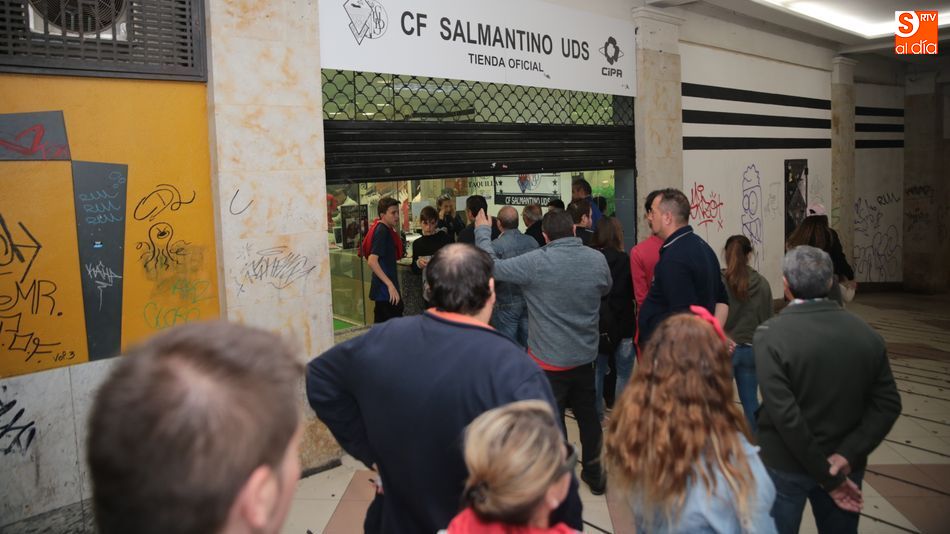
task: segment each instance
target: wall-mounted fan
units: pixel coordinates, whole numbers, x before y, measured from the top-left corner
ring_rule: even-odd
[[[124,0],[29,0],[29,19],[31,31],[35,33],[48,33],[52,36],[62,36],[92,39],[128,41],[128,2]]]

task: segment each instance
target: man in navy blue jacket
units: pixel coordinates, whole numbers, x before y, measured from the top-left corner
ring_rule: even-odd
[[[309,363],[307,371],[307,394],[311,406],[346,451],[368,466],[377,466],[383,486],[366,515],[366,532],[406,533],[433,532],[445,528],[459,509],[460,498],[467,473],[463,459],[462,436],[465,426],[486,410],[519,400],[540,399],[557,408],[546,376],[521,347],[488,326],[495,299],[491,257],[468,244],[451,244],[439,250],[427,264],[428,299],[436,308],[421,315],[392,320],[372,328],[367,334],[339,345]],[[579,531],[582,527],[581,504],[574,480],[568,498],[552,516],[552,522],[563,521]]]
[[[690,305],[703,306],[724,325],[728,314],[728,295],[721,278],[720,266],[717,255],[703,239],[694,233],[688,223],[690,211],[689,201],[681,191],[669,188],[657,192],[651,208],[652,217],[649,221],[653,233],[664,240],[660,253],[660,258],[655,267],[653,281],[638,315],[638,344],[642,347],[658,324],[668,316],[674,313],[687,311]]]

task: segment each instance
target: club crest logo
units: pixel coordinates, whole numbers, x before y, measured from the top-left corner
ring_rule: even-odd
[[[365,38],[376,39],[384,35],[388,27],[388,17],[385,9],[378,0],[348,0],[342,5],[350,20],[349,28],[359,45]]]

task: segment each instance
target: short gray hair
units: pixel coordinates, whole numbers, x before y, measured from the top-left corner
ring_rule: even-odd
[[[829,254],[822,250],[811,246],[803,245],[792,248],[786,254],[783,261],[783,274],[788,284],[789,289],[794,297],[804,299],[818,298],[827,296],[832,286],[833,276],[833,265]]]
[[[526,221],[531,221],[531,223],[541,220],[543,215],[541,206],[536,203],[531,203],[524,207],[523,212],[523,216]]]

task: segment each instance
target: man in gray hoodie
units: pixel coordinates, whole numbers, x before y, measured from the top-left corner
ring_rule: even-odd
[[[609,268],[603,254],[582,244],[581,239],[574,236],[574,225],[570,214],[563,211],[547,213],[542,220],[542,231],[547,244],[543,247],[509,259],[499,259],[491,245],[491,223],[483,210],[476,215],[475,227],[476,245],[494,258],[494,276],[497,281],[508,282],[521,286],[528,309],[528,353],[544,371],[550,383],[563,419],[565,409],[570,406],[577,420],[582,444],[582,480],[589,485],[594,495],[603,494],[606,478],[599,460],[602,443],[602,431],[596,410],[594,375],[594,367],[599,345],[599,313],[601,297],[610,291],[612,284]]]

